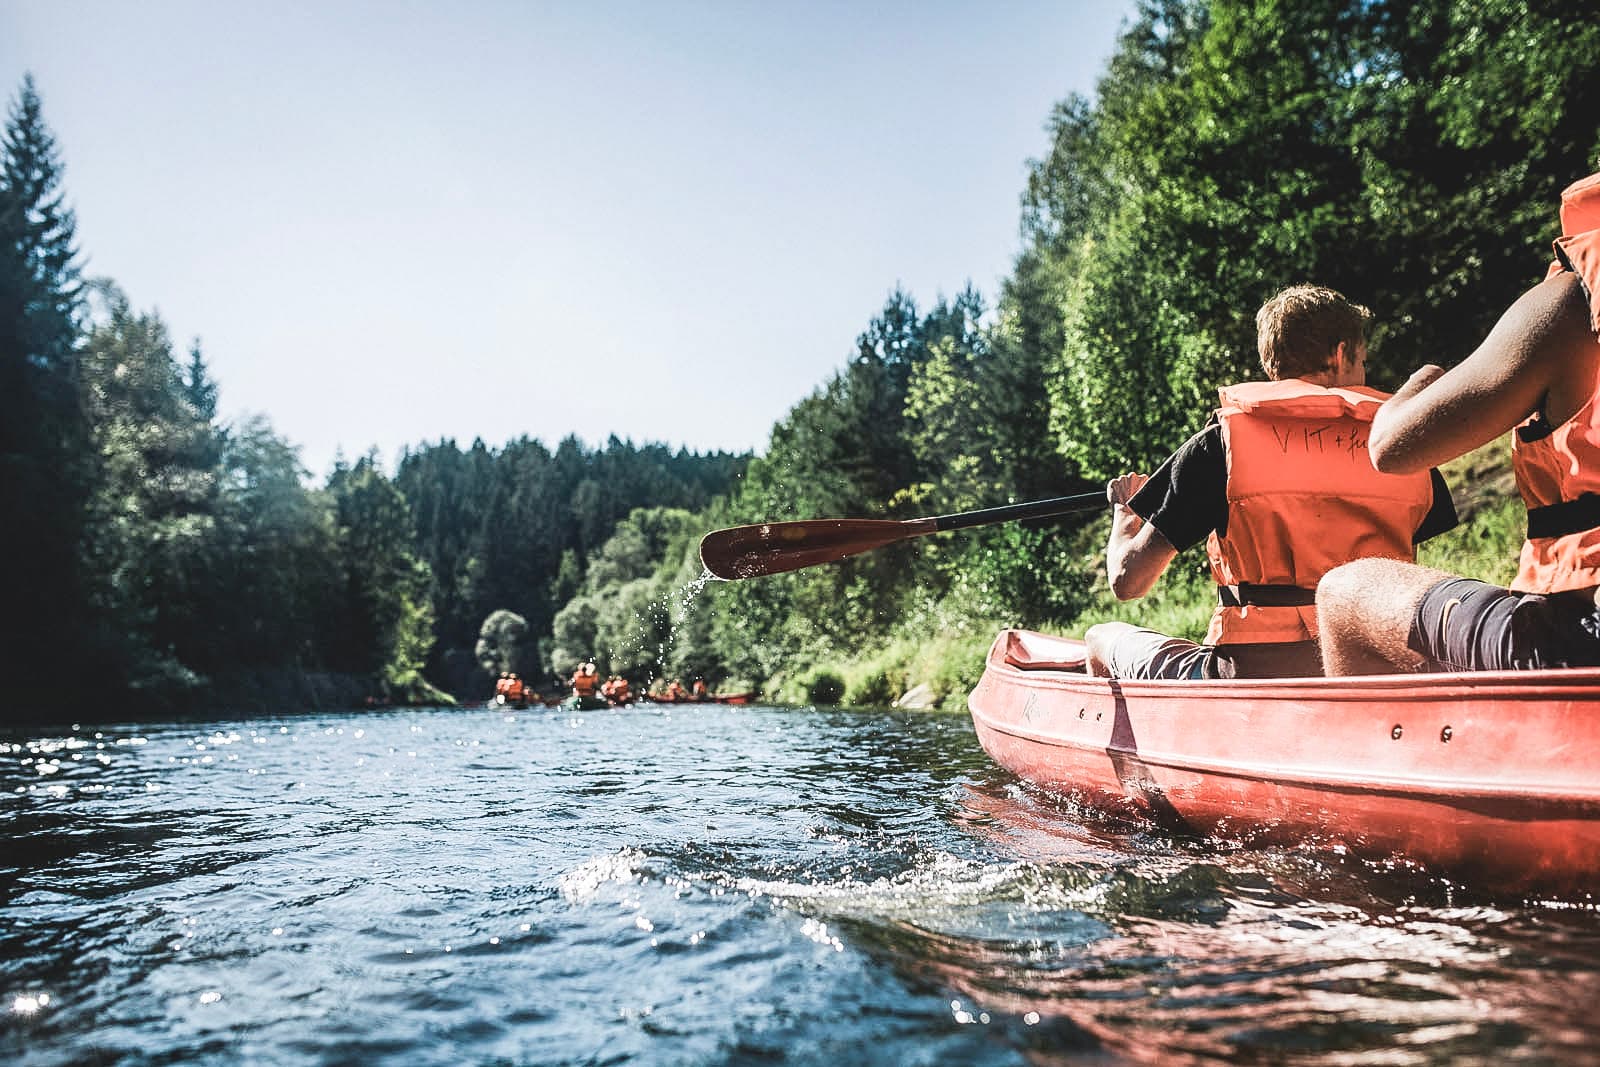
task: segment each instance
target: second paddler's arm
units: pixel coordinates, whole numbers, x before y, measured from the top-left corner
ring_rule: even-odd
[[[1543,405],[1552,425],[1563,424],[1587,398],[1593,381],[1593,357],[1583,358],[1586,348],[1594,344],[1578,282],[1570,274],[1552,277],[1528,290],[1502,315],[1485,340],[1463,361],[1448,371],[1433,364],[1420,369],[1379,409],[1370,429],[1369,449],[1375,467],[1387,473],[1409,473],[1433,468],[1503,435]]]
[[[1130,472],[1113,479],[1107,485],[1107,496],[1112,505],[1111,530],[1107,545],[1107,575],[1111,590],[1119,600],[1132,600],[1147,594],[1177,554],[1176,549],[1156,527],[1142,518],[1128,506],[1128,502],[1148,479],[1146,475]]]

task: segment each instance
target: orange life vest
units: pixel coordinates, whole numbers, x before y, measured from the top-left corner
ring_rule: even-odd
[[[1554,276],[1569,270],[1577,274],[1589,299],[1592,328],[1600,335],[1600,252],[1600,171],[1570,185],[1563,191],[1560,212],[1563,235],[1553,242],[1554,257],[1546,277]]]
[[[1414,561],[1413,536],[1433,503],[1429,472],[1406,475],[1381,474],[1373,466],[1366,446],[1371,420],[1387,394],[1363,386],[1326,388],[1296,378],[1278,381],[1243,383],[1221,389],[1219,414],[1227,465],[1227,536],[1207,539],[1214,580],[1245,602],[1219,605],[1208,628],[1207,644],[1293,642],[1314,639],[1318,634],[1315,608],[1308,595],[1330,568],[1357,558],[1372,556]],[[1301,604],[1269,604],[1269,592],[1308,602]],[[1261,591],[1259,598],[1239,591],[1240,585],[1280,587]]]
[[[572,687],[577,695],[586,697],[594,695],[598,684],[599,678],[598,674],[587,674],[580,671],[574,674],[572,681]]]
[[[1529,530],[1520,555],[1519,572],[1511,587],[1519,591],[1545,593],[1600,586],[1600,446],[1600,383],[1598,379],[1587,402],[1574,416],[1547,436],[1525,442],[1520,432],[1512,435],[1512,461],[1518,489],[1529,512]],[[1600,333],[1600,179],[1599,172],[1569,186],[1562,194],[1561,216],[1563,233],[1553,244],[1556,259],[1550,267],[1549,277],[1571,270],[1578,275],[1590,303],[1591,327]]]

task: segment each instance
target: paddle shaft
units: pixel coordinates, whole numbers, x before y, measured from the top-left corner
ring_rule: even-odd
[[[726,579],[738,579],[791,571],[869,551],[894,542],[933,533],[1104,508],[1109,503],[1103,491],[912,520],[821,519],[759,524],[710,532],[701,541],[701,562],[713,575]]]
[[[931,521],[935,532],[950,531],[1000,523],[1061,515],[1108,506],[1109,501],[1104,490],[1086,493],[933,517]]]

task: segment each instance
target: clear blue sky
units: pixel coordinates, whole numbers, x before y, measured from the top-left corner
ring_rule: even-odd
[[[1018,204],[1029,158],[1044,154],[1050,107],[1073,91],[1091,93],[1134,0],[855,3],[659,2],[224,2],[220,0],[0,0],[0,85],[8,102],[31,70],[61,151],[88,273],[114,278],[138,309],[158,309],[182,352],[198,336],[221,389],[222,415],[264,412],[320,477],[340,447],[352,459],[375,445],[390,470],[401,446],[447,438],[496,446],[525,433],[552,445],[571,432],[596,445],[610,435],[704,449],[763,450],[772,424],[848,359],[855,338],[898,283],[924,308],[971,280],[991,301],[1018,248]]]

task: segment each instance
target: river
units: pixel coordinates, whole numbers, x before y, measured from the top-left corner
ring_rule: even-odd
[[[0,864],[0,1063],[710,1064],[1597,1063],[1600,1054],[1600,918],[1589,906],[1513,901],[1333,855],[1232,850],[1094,818],[1020,783],[986,761],[966,718],[937,714],[707,706],[600,712],[424,710],[12,731],[0,736],[0,802],[7,838]]]

